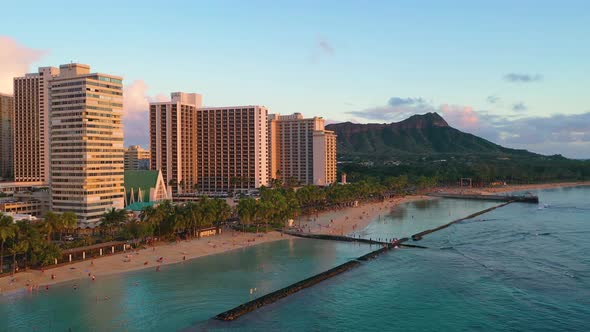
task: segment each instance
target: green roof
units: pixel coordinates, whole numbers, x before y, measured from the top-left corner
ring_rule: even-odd
[[[155,202],[137,202],[131,204],[124,208],[127,210],[132,211],[141,211],[147,207],[152,206],[157,203]]]
[[[141,188],[143,198],[143,202],[148,202],[149,198],[150,188],[155,188],[159,172],[160,171],[154,170],[124,170],[124,185],[126,192],[127,198],[127,202],[130,202],[131,189],[133,188],[133,192],[136,199],[137,202],[137,193],[139,188]]]

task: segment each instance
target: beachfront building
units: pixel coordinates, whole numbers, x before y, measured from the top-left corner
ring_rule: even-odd
[[[291,115],[285,115],[273,114],[269,115],[268,127],[269,145],[269,176],[273,179],[279,179],[285,182],[291,182],[302,185],[308,184],[323,185],[328,185],[336,181],[336,135],[331,131],[325,130],[325,121],[322,117],[305,118],[299,112]]]
[[[99,73],[91,73],[88,65],[72,63],[60,66],[59,75],[49,81],[50,112],[51,162],[50,180],[51,186],[51,209],[58,213],[69,211],[76,213],[80,222],[88,224],[98,222],[103,214],[112,208],[120,209],[124,207],[124,158],[122,118],[123,88],[121,77]]]
[[[0,180],[10,180],[13,176],[13,127],[14,105],[14,96],[0,93]]]
[[[150,103],[150,135],[151,157],[151,169],[161,171],[166,184],[170,185],[174,193],[192,190],[197,181],[197,138],[196,123],[197,109],[201,106],[202,98],[200,94],[176,92],[171,94],[171,102],[156,102]]]
[[[125,170],[150,170],[150,161],[151,155],[150,150],[143,149],[140,145],[132,145],[125,150],[124,157],[124,166]]]
[[[197,124],[196,128],[197,136],[197,186],[199,192],[207,195],[237,191],[247,192],[268,184],[268,136],[267,126],[268,110],[262,106],[237,106],[231,107],[200,108],[197,114]]]
[[[313,184],[322,186],[329,185],[337,181],[337,174],[336,141],[337,136],[333,131],[325,130],[317,130],[313,132]]]
[[[37,73],[29,73],[22,77],[14,77],[14,108],[13,137],[14,144],[13,159],[14,180],[18,182],[40,182],[47,183],[49,179],[49,115],[50,111],[49,96],[49,81],[59,74],[59,69],[55,67],[40,67]]]

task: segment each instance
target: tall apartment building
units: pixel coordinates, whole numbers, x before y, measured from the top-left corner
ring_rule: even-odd
[[[239,106],[235,107],[201,108],[197,113],[197,132],[198,190],[203,193],[226,192],[236,189],[247,190],[268,185],[268,133],[267,128],[268,110],[261,106]]]
[[[124,208],[124,155],[122,117],[123,89],[121,77],[99,73],[91,73],[89,65],[79,64],[60,65],[59,75],[50,80],[49,94],[51,104],[50,115],[50,143],[51,165],[50,175],[51,189],[51,209],[57,213],[69,211],[76,213],[80,222],[94,222],[99,221],[103,213],[112,208]]]
[[[337,181],[337,173],[336,140],[337,136],[333,131],[325,130],[317,130],[313,132],[313,184],[318,185],[328,185]]]
[[[14,105],[14,99],[12,95],[9,95],[0,93],[0,180],[9,180],[13,178],[13,127]]]
[[[125,150],[124,157],[124,170],[150,170],[150,161],[151,155],[150,150],[143,149],[140,145],[132,145]]]
[[[197,181],[197,140],[196,123],[197,109],[201,106],[202,98],[200,94],[175,92],[171,94],[171,101],[150,103],[150,137],[151,159],[151,170],[161,170],[165,182],[172,187],[173,192],[192,191]]]
[[[331,131],[325,130],[325,121],[322,117],[304,118],[299,112],[291,115],[270,114],[268,124],[269,146],[270,151],[269,164],[269,177],[289,181],[293,180],[300,184],[328,185],[336,181],[336,135]]]
[[[41,182],[48,183],[49,177],[49,81],[59,73],[59,69],[54,67],[40,67],[37,73],[29,73],[22,77],[14,77],[14,127],[13,132],[14,146],[19,148],[14,149],[14,178],[16,182]]]

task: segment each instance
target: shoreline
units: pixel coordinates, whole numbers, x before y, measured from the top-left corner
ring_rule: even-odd
[[[464,193],[483,194],[481,195],[512,192],[530,190],[540,190],[556,188],[562,188],[584,186],[590,186],[590,181],[584,181],[580,182],[562,182],[554,183],[536,184],[514,185],[510,185],[494,187],[478,188],[438,188],[442,191],[452,193],[457,193],[461,191]]]
[[[27,290],[27,282],[31,285],[38,285],[40,291],[45,291],[44,287],[66,282],[88,278],[93,275],[99,280],[103,276],[164,266],[179,263],[206,256],[228,252],[260,244],[295,238],[276,231],[265,233],[247,233],[228,231],[216,236],[182,241],[175,243],[167,243],[132,251],[127,254],[117,254],[65,265],[42,272],[38,270],[30,270],[18,273],[14,276],[7,276],[0,278],[0,296]],[[347,235],[363,230],[379,215],[388,213],[390,209],[401,204],[424,200],[439,199],[435,197],[421,195],[390,198],[384,201],[361,204],[359,206],[321,212],[315,215],[301,217],[295,220],[295,227],[301,226],[303,231],[316,234]],[[495,188],[474,188],[464,189],[455,188],[451,190],[482,194],[488,194],[528,190],[536,190],[565,187],[582,186],[589,186],[590,182],[566,182],[561,183],[504,186]],[[163,262],[156,261],[161,257],[165,257]],[[52,274],[56,275],[56,279],[51,279]],[[12,278],[16,278],[16,282],[11,282]]]
[[[152,269],[156,272],[168,265],[180,263],[207,256],[224,253],[261,244],[296,238],[276,231],[265,233],[247,233],[227,231],[220,235],[198,239],[186,240],[175,243],[160,244],[154,247],[147,247],[143,249],[130,250],[125,254],[117,254],[90,259],[42,271],[30,269],[25,272],[20,272],[12,276],[7,276],[0,278],[0,296],[8,295],[23,292],[46,292],[46,286],[52,286],[68,282],[96,277],[96,282],[100,282],[100,277],[110,275],[134,271]],[[32,290],[28,285],[38,285],[38,291]],[[163,262],[158,262],[159,257],[164,257]],[[55,280],[50,277],[56,275]],[[10,282],[15,278],[16,282]]]
[[[423,195],[411,195],[407,196],[390,198],[380,202],[365,203],[355,207],[349,207],[338,210],[328,211],[320,213],[315,216],[309,216],[301,222],[302,230],[309,233],[316,234],[339,235],[343,236],[358,232],[365,228],[376,218],[380,215],[385,215],[393,208],[399,205],[417,201],[438,199],[439,198]]]

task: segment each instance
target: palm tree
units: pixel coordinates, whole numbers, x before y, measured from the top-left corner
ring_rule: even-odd
[[[35,264],[39,264],[42,266],[46,266],[54,263],[56,259],[59,259],[62,255],[60,248],[56,245],[52,243],[45,243],[40,244],[34,252],[35,256]]]
[[[68,211],[60,215],[61,223],[60,240],[61,242],[62,234],[63,230],[72,230],[76,228],[78,220],[77,219],[77,215],[73,212]]]
[[[53,233],[57,231],[61,231],[62,225],[61,220],[62,222],[60,215],[53,213],[55,212],[49,211],[45,216],[43,227],[45,231],[47,234],[47,241],[51,243]]]
[[[3,271],[4,264],[3,260],[4,256],[4,245],[7,240],[12,238],[16,236],[15,228],[12,217],[4,214],[0,213],[0,241],[1,239],[0,248],[0,275]]]
[[[239,201],[237,208],[238,215],[240,219],[244,224],[249,225],[255,217],[256,213],[257,206],[256,208],[257,203],[255,199],[248,197]]]
[[[212,200],[213,209],[215,214],[215,222],[220,223],[224,221],[230,217],[231,215],[231,208],[227,203],[226,201],[218,198],[216,198]]]
[[[140,220],[147,225],[146,230],[149,235],[153,237],[156,227],[161,223],[161,215],[157,209],[151,206],[148,206],[143,209],[140,214]]]
[[[13,254],[13,273],[15,272],[16,266],[16,255],[19,253],[24,253],[25,269],[27,268],[27,258],[32,251],[37,250],[41,243],[40,235],[36,228],[28,221],[23,220],[16,223],[17,228],[15,240],[11,249],[11,253]]]
[[[113,233],[113,228],[121,225],[127,222],[127,214],[125,210],[121,209],[122,210],[117,210],[113,208],[107,212],[105,212],[101,218],[101,226],[106,228],[109,230],[109,234],[112,238],[114,231]]]

